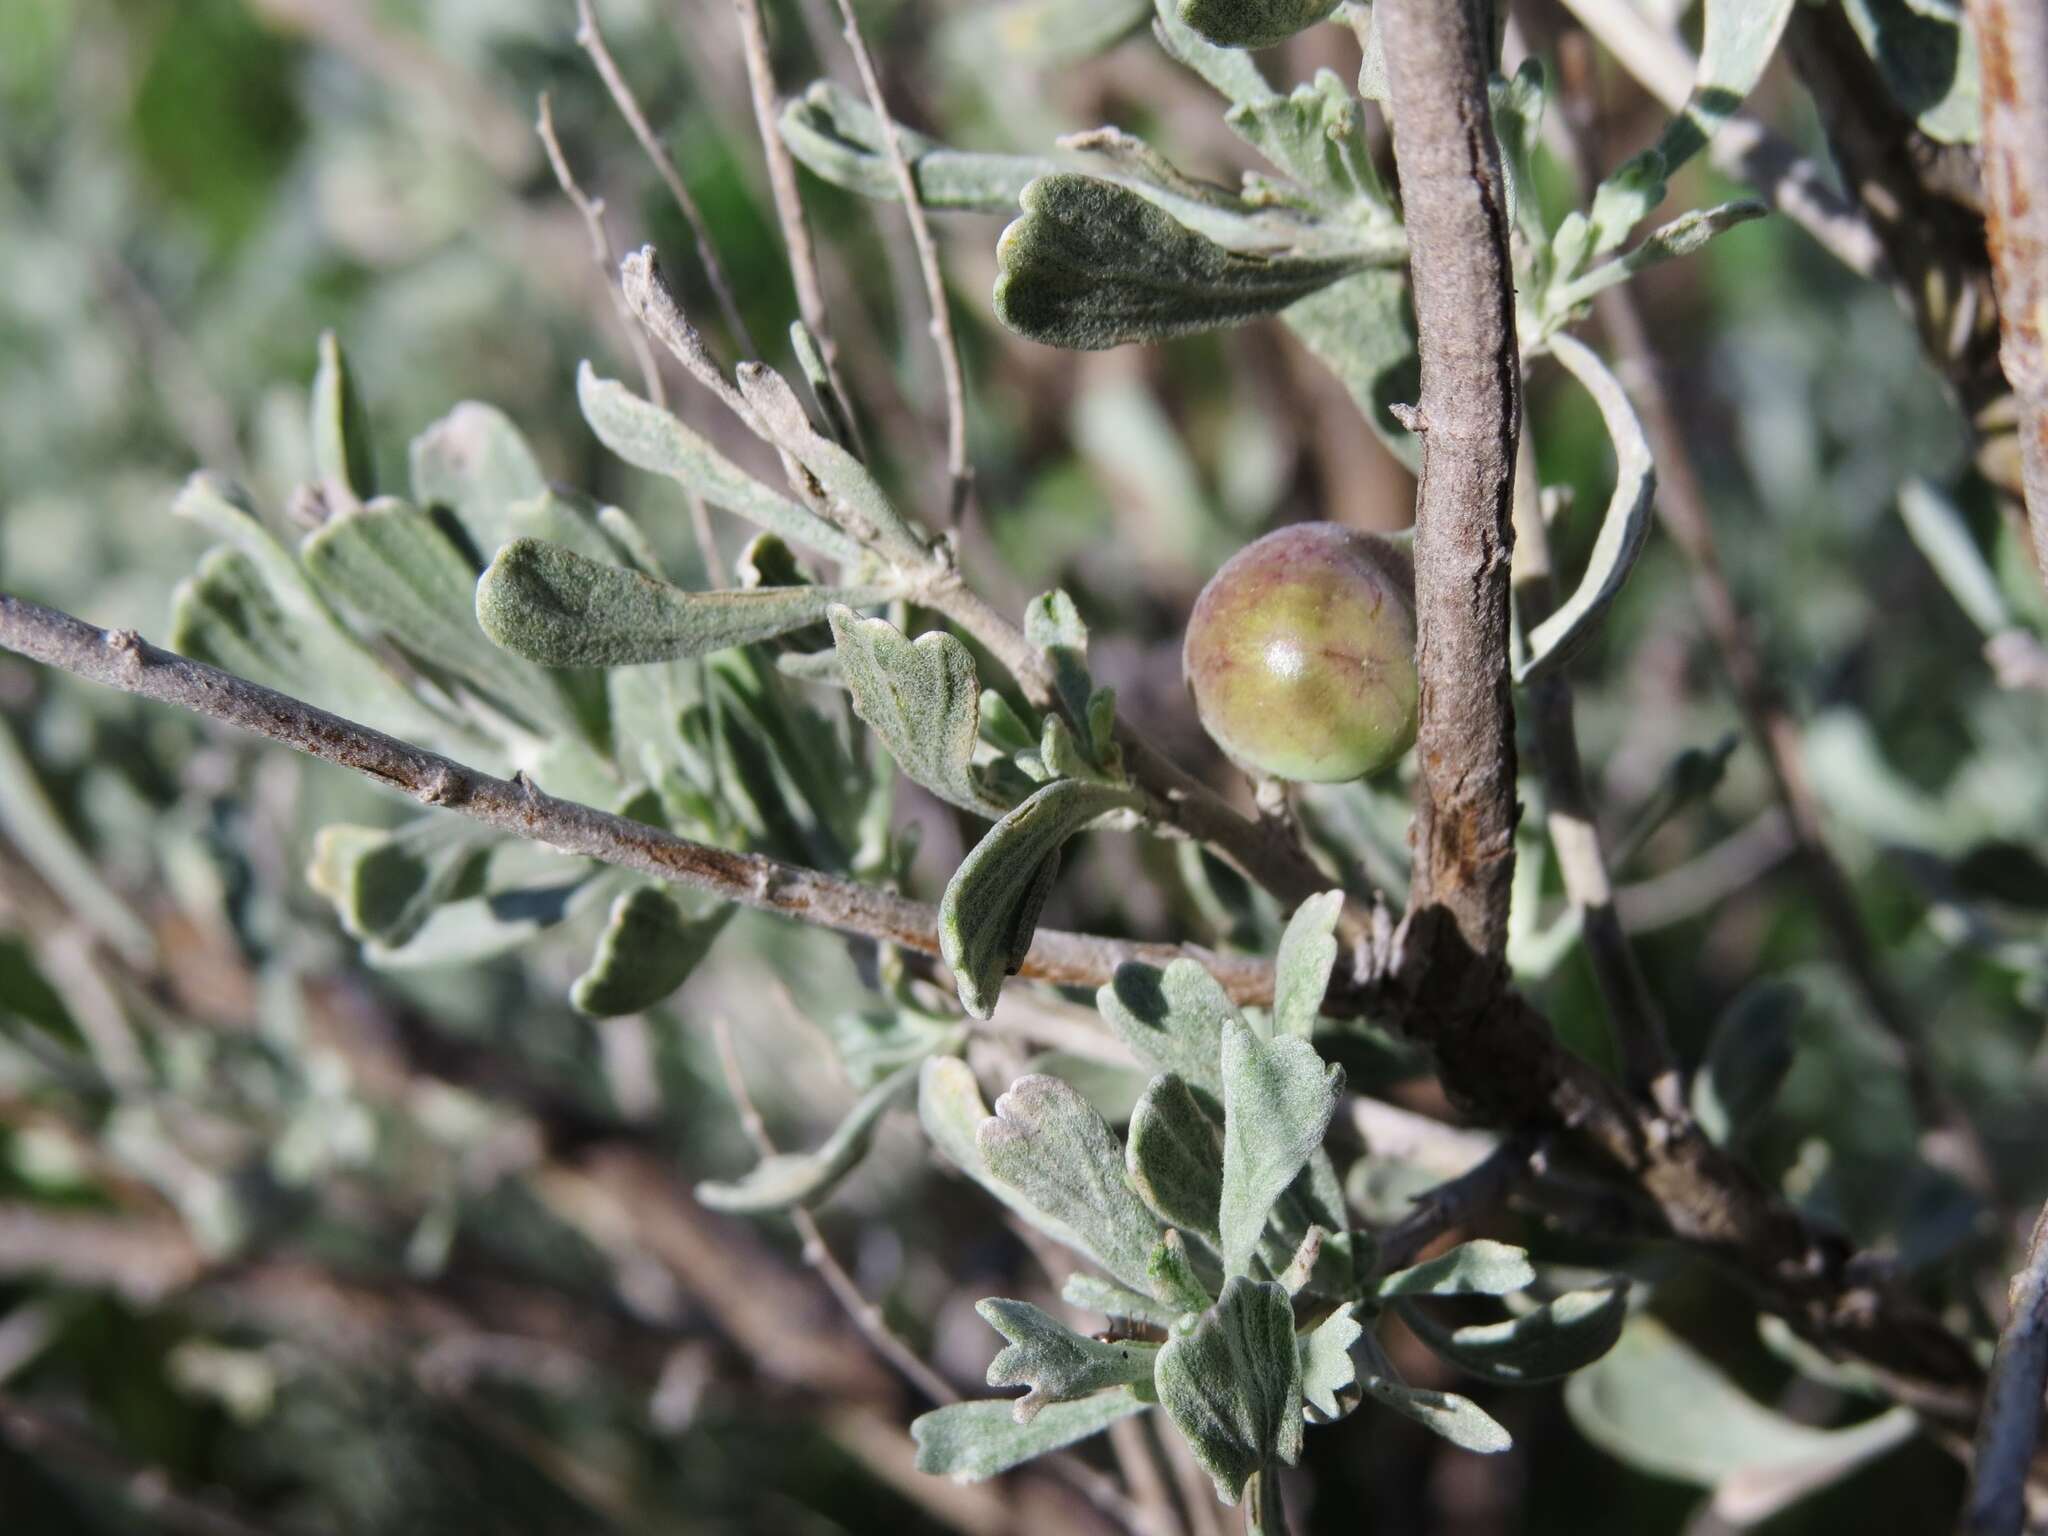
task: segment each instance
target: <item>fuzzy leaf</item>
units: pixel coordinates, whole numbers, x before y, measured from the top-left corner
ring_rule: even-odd
[[[1304,900],[1293,914],[1282,936],[1275,963],[1275,995],[1272,1018],[1274,1035],[1310,1039],[1339,952],[1334,932],[1346,896],[1340,888]]]
[[[1565,1388],[1565,1403],[1578,1430],[1598,1447],[1638,1470],[1716,1490],[1714,1507],[1725,1518],[1743,1524],[1756,1523],[1914,1435],[1917,1418],[1902,1407],[1847,1428],[1823,1431],[1787,1418],[1759,1404],[1653,1318],[1639,1315],[1628,1322],[1617,1345],[1604,1357],[1572,1377]]]
[[[1399,1303],[1402,1318],[1421,1341],[1448,1362],[1498,1385],[1528,1385],[1560,1378],[1591,1364],[1613,1347],[1628,1316],[1628,1290],[1625,1284],[1603,1289],[1568,1292],[1523,1315],[1497,1323],[1447,1328],[1413,1303]]]
[[[1157,1357],[1156,1380],[1161,1402],[1226,1504],[1236,1504],[1249,1477],[1277,1459],[1291,1464],[1298,1458],[1302,1443],[1301,1366],[1289,1298],[1278,1285],[1240,1276],[1229,1281],[1220,1300],[1194,1326],[1170,1339]]]
[[[1198,1104],[1184,1080],[1169,1072],[1154,1078],[1132,1112],[1127,1136],[1126,1161],[1131,1183],[1156,1215],[1171,1226],[1196,1233],[1214,1246],[1219,1243],[1218,1218],[1222,1189],[1222,1148],[1216,1125]]]
[[[1197,1271],[1183,1235],[1176,1229],[1169,1229],[1152,1249],[1147,1261],[1148,1277],[1153,1294],[1164,1304],[1177,1310],[1176,1314],[1205,1311],[1212,1303],[1213,1295]]]
[[[769,639],[824,620],[834,605],[863,606],[893,597],[891,587],[772,587],[695,593],[636,571],[590,559],[558,544],[520,537],[500,550],[476,587],[475,612],[486,634],[513,653],[549,666],[622,666],[689,658]]]
[[[1051,1451],[1059,1450],[1097,1433],[1149,1406],[1128,1391],[1118,1390],[1048,1406],[1023,1425],[1016,1421],[1010,1399],[959,1402],[921,1415],[909,1427],[917,1448],[915,1465],[918,1471],[947,1476],[960,1483],[982,1481]]]
[[[339,491],[339,501],[366,500],[375,494],[375,459],[366,414],[345,356],[333,331],[324,331],[318,342],[318,362],[310,399],[311,450],[315,477],[321,484]]]
[[[1356,216],[1385,204],[1384,192],[1377,180],[1357,103],[1333,71],[1319,69],[1313,81],[1297,86],[1290,95],[1233,107],[1226,115],[1226,125],[1304,188]],[[1390,229],[1390,239],[1400,239],[1397,227]]]
[[[1360,1394],[1350,1348],[1364,1331],[1350,1307],[1340,1307],[1311,1332],[1299,1337],[1303,1398],[1324,1423],[1341,1417],[1356,1405]]]
[[[1592,351],[1568,335],[1558,334],[1550,341],[1555,356],[1579,379],[1598,404],[1616,455],[1616,484],[1582,578],[1570,597],[1528,633],[1528,658],[1517,670],[1517,680],[1526,684],[1554,673],[1590,638],[1630,574],[1648,535],[1655,490],[1654,464],[1643,429],[1618,381]]]
[[[1718,1145],[1739,1143],[1768,1109],[1794,1062],[1793,1029],[1805,1000],[1798,987],[1782,982],[1762,982],[1745,989],[1717,1019],[1691,1093],[1692,1110],[1702,1129]]]
[[[1027,1222],[1059,1244],[1079,1253],[1089,1252],[1085,1239],[1020,1191],[991,1173],[981,1152],[977,1134],[990,1115],[971,1067],[955,1056],[936,1056],[922,1063],[918,1105],[920,1121],[933,1144],[943,1156]]]
[[[1255,255],[1228,250],[1130,189],[1095,178],[1063,172],[1040,177],[1025,188],[1020,200],[1024,214],[1004,231],[997,246],[999,273],[994,296],[995,312],[1007,327],[1029,339],[1069,349],[1098,350],[1134,342],[1152,342],[1234,326],[1282,309],[1359,268],[1356,255],[1313,255],[1284,251]]]
[[[805,166],[826,181],[876,200],[895,200],[900,192],[882,142],[880,123],[866,103],[835,83],[819,80],[785,107],[779,125],[784,142]],[[1053,168],[1053,162],[1039,158],[971,153],[954,150],[898,125],[899,139],[924,205],[932,210],[1002,213],[1014,208],[1019,194],[1033,178]]]
[[[736,908],[725,906],[696,921],[688,918],[675,898],[659,886],[642,883],[616,899],[589,966],[571,987],[570,1000],[578,1011],[597,1018],[640,1012],[667,998],[680,987],[706,955]]]
[[[922,1063],[913,1063],[900,1068],[865,1093],[823,1144],[811,1152],[780,1153],[765,1158],[740,1179],[733,1181],[705,1181],[696,1186],[697,1197],[704,1205],[717,1210],[758,1213],[811,1205],[825,1197],[860,1162],[885,1111],[917,1081]]]
[[[1947,144],[1975,144],[1981,135],[1981,71],[1975,29],[1966,23],[1962,6],[1953,0],[1845,0],[1844,8],[1853,27],[1896,102],[1931,139]]]
[[[578,399],[587,423],[607,449],[639,469],[669,477],[704,499],[790,541],[842,561],[858,560],[862,550],[848,534],[778,493],[724,457],[672,413],[640,397],[619,382],[599,376],[586,361],[578,371]]]
[[[1049,1404],[1082,1398],[1106,1389],[1128,1386],[1149,1397],[1157,1345],[1129,1341],[1105,1342],[1080,1336],[1035,1306],[1021,1301],[992,1298],[977,1302],[977,1313],[1010,1342],[987,1367],[987,1385],[994,1388],[1025,1386],[1030,1390],[1013,1405],[1016,1422],[1027,1423]]]
[[[408,453],[413,500],[422,508],[446,507],[466,531],[478,559],[487,561],[512,534],[509,510],[540,496],[548,490],[546,478],[524,437],[498,407],[465,401],[414,439]]]
[[[1185,1309],[1174,1307],[1082,1270],[1076,1270],[1068,1276],[1062,1288],[1062,1300],[1069,1306],[1110,1318],[1139,1322],[1166,1329],[1176,1322]]]
[[[1097,994],[1098,1008],[1114,1032],[1144,1063],[1175,1074],[1220,1105],[1223,1086],[1222,1067],[1223,1034],[1227,1024],[1243,1024],[1242,1016],[1214,977],[1193,959],[1176,959],[1162,969],[1139,962],[1126,962]]]
[[[1441,1296],[1477,1294],[1496,1295],[1521,1290],[1534,1283],[1535,1275],[1525,1250],[1491,1240],[1479,1239],[1460,1244],[1438,1257],[1383,1277],[1377,1292],[1382,1297],[1425,1295]]]
[[[1306,1041],[1292,1038],[1261,1041],[1242,1024],[1226,1024],[1223,1042],[1224,1149],[1219,1227],[1226,1274],[1246,1275],[1272,1208],[1322,1142],[1342,1091],[1344,1075],[1340,1067],[1325,1064]]]
[[[1546,300],[1546,312],[1558,323],[1606,289],[1660,263],[1694,254],[1721,233],[1769,213],[1767,205],[1755,199],[1738,199],[1708,208],[1689,211],[1661,226],[1618,259],[1606,263],[1552,291]]]
[[[1026,640],[1045,656],[1053,672],[1056,689],[1071,718],[1086,725],[1090,703],[1094,690],[1088,666],[1088,630],[1069,594],[1058,589],[1039,595],[1026,606],[1023,626]]]
[[[994,1115],[982,1124],[975,1139],[988,1174],[1017,1191],[1032,1208],[1048,1213],[1067,1237],[1113,1277],[1134,1288],[1149,1289],[1148,1261],[1160,1229],[1129,1184],[1117,1139],[1099,1114],[1070,1085],[1047,1075],[1021,1077],[997,1100]]]
[[[991,795],[972,763],[979,730],[979,684],[972,655],[961,642],[939,631],[910,640],[885,620],[864,618],[848,608],[838,607],[828,612],[843,678],[860,718],[878,734],[906,775],[940,798],[980,816],[997,820],[1007,808]]]
[[[481,852],[498,838],[496,832],[459,818],[432,816],[419,818],[394,831],[342,824],[325,825],[316,835],[308,882],[333,904],[346,932],[361,941],[399,947],[419,931],[435,908],[453,895]]]
[[[941,953],[954,974],[962,1005],[976,1018],[991,1016],[1005,976],[1016,971],[1026,954],[1063,845],[1076,833],[1108,812],[1136,808],[1134,793],[1112,786],[1063,779],[1043,787],[997,822],[968,854],[950,880],[939,907]]]
[[[1398,268],[1371,268],[1353,274],[1285,309],[1282,321],[1346,388],[1360,412],[1388,450],[1413,472],[1420,466],[1420,441],[1394,418],[1390,407],[1416,400],[1420,386],[1420,366],[1406,274]]]
[[[1217,46],[1241,49],[1257,49],[1274,46],[1328,17],[1336,7],[1336,0],[1178,0],[1178,14],[1181,21],[1204,39]]]
[[[1389,1375],[1361,1372],[1357,1379],[1362,1392],[1383,1406],[1417,1422],[1462,1449],[1484,1454],[1501,1452],[1510,1448],[1513,1440],[1506,1430],[1474,1403],[1460,1395],[1410,1387]]]

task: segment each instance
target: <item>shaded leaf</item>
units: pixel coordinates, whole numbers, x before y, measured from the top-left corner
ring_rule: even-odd
[[[658,885],[640,884],[616,899],[590,964],[572,986],[569,997],[574,1007],[588,1016],[605,1017],[641,1012],[675,993],[703,959],[736,908],[724,906],[699,919],[691,920],[674,897]]]
[[[639,572],[587,558],[561,545],[521,537],[502,548],[476,587],[475,613],[487,636],[516,654],[549,666],[625,666],[693,657],[764,640],[822,621],[834,605],[861,606],[893,597],[892,587],[772,587],[695,593]]]
[[[1843,9],[1897,104],[1934,140],[1950,144],[1975,144],[1981,135],[1981,71],[1976,36],[1957,0],[1846,0]]]
[[[979,683],[972,655],[961,642],[939,631],[910,640],[885,620],[863,618],[848,607],[834,607],[828,613],[840,663],[840,673],[861,719],[878,734],[906,775],[938,797],[973,813],[996,820],[1006,813],[1006,806],[992,795],[972,763],[979,732]]]
[[[1088,824],[1113,811],[1137,808],[1133,792],[1113,786],[1064,779],[1043,787],[997,822],[968,854],[950,880],[938,909],[942,957],[953,971],[962,1004],[974,1018],[990,1017],[1005,977],[1017,969],[1027,951],[1064,843]]]
[[[784,108],[779,125],[784,142],[805,166],[828,182],[877,200],[896,200],[900,192],[882,142],[880,122],[865,101],[831,81],[817,81]],[[1053,169],[1053,163],[1041,158],[961,152],[898,125],[898,138],[924,205],[929,209],[1003,213],[1014,207],[1021,191],[1035,177]]]
[[[1357,1379],[1361,1391],[1378,1403],[1417,1422],[1463,1449],[1487,1455],[1510,1449],[1513,1440],[1506,1430],[1474,1403],[1460,1395],[1410,1387],[1389,1375],[1361,1372]]]
[[[1299,301],[1282,312],[1282,321],[1345,387],[1363,417],[1388,450],[1412,471],[1420,469],[1420,441],[1394,418],[1390,408],[1419,398],[1420,366],[1406,274],[1397,267],[1361,270]]]
[[[1987,637],[2009,629],[2013,621],[1998,580],[1956,505],[1924,478],[1911,477],[1898,488],[1898,508],[1910,536],[1956,602]]]
[[[1226,114],[1225,124],[1306,190],[1358,217],[1387,203],[1363,133],[1363,120],[1356,101],[1334,72],[1321,68],[1311,82],[1300,84],[1288,95],[1235,106]],[[1390,211],[1386,215],[1390,243],[1404,238]]]
[[[1341,1067],[1325,1064],[1306,1041],[1292,1038],[1261,1041],[1242,1024],[1226,1024],[1223,1042],[1225,1128],[1219,1229],[1226,1273],[1235,1277],[1247,1273],[1272,1207],[1321,1144],[1341,1093],[1344,1077]]]
[[[989,1298],[976,1303],[977,1313],[1010,1342],[987,1367],[987,1385],[994,1388],[1025,1386],[1030,1390],[1014,1404],[1014,1418],[1023,1425],[1052,1403],[1073,1400],[1115,1387],[1131,1387],[1141,1396],[1149,1396],[1157,1345],[1132,1341],[1105,1342],[1080,1336],[1037,1307],[1022,1301]]]
[[[1218,1302],[1189,1329],[1173,1336],[1159,1353],[1155,1375],[1161,1403],[1227,1504],[1236,1504],[1249,1477],[1276,1459],[1291,1463],[1298,1458],[1302,1442],[1301,1365],[1289,1299],[1280,1286],[1239,1276],[1230,1280]]]
[[[1304,900],[1294,913],[1282,935],[1275,962],[1275,995],[1272,1017],[1274,1035],[1310,1039],[1339,952],[1334,932],[1346,895],[1338,888]]]
[[[399,947],[419,931],[435,907],[453,896],[480,854],[500,834],[462,818],[431,815],[417,819],[394,831],[344,824],[329,824],[317,832],[307,878],[313,889],[331,902],[346,931],[357,940]]]
[[[1188,1308],[1172,1306],[1085,1271],[1077,1270],[1068,1276],[1062,1288],[1062,1300],[1076,1309],[1097,1313],[1106,1317],[1143,1323],[1164,1329],[1170,1328]],[[1209,1304],[1205,1295],[1202,1306]]]
[[[1520,1316],[1496,1323],[1447,1328],[1414,1303],[1400,1303],[1401,1316],[1418,1338],[1440,1356],[1468,1372],[1498,1384],[1527,1385],[1559,1378],[1589,1365],[1613,1347],[1628,1316],[1626,1284],[1604,1289],[1568,1292]]]
[[[1193,1097],[1185,1081],[1171,1073],[1163,1073],[1152,1081],[1132,1112],[1127,1136],[1126,1159],[1130,1181],[1153,1212],[1169,1225],[1195,1233],[1215,1245],[1219,1244],[1218,1219],[1222,1189],[1222,1146],[1217,1127]]]
[[[1330,16],[1338,0],[1177,0],[1178,14],[1182,22],[1207,41],[1226,48],[1255,49],[1273,46]]]
[[[1144,1063],[1175,1074],[1220,1105],[1223,1085],[1222,1066],[1223,1033],[1227,1024],[1243,1024],[1243,1017],[1215,978],[1194,959],[1176,959],[1163,969],[1139,962],[1126,962],[1097,994],[1098,1008],[1115,1033]]]
[[[1055,1077],[1031,1075],[1018,1079],[996,1102],[993,1116],[983,1122],[975,1137],[981,1159],[991,1176],[1018,1192],[1031,1207],[1051,1215],[1058,1231],[1115,1278],[1135,1288],[1149,1288],[1148,1262],[1160,1229],[1127,1181],[1121,1148],[1107,1124],[1076,1090]]]
[[[1323,1423],[1345,1416],[1361,1396],[1350,1348],[1365,1330],[1355,1317],[1353,1307],[1340,1307],[1312,1331],[1300,1336],[1302,1397]]]
[[[366,414],[348,363],[333,331],[323,331],[319,339],[317,367],[310,395],[310,442],[315,479],[336,493],[340,502],[369,499],[376,491],[374,450]]]
[[[920,1121],[934,1146],[949,1161],[1031,1225],[1056,1242],[1076,1252],[1089,1253],[1086,1240],[1018,1189],[990,1173],[977,1140],[980,1128],[990,1117],[972,1069],[956,1056],[937,1056],[925,1061],[921,1068],[918,1106]]]
[[[759,1213],[815,1203],[825,1197],[864,1157],[876,1127],[886,1110],[917,1081],[922,1063],[910,1063],[865,1092],[825,1142],[812,1151],[780,1153],[765,1158],[738,1181],[706,1181],[696,1185],[696,1195],[703,1204],[717,1210]]]
[[[1377,1290],[1381,1297],[1424,1295],[1442,1296],[1475,1294],[1498,1295],[1524,1289],[1535,1282],[1535,1274],[1524,1249],[1490,1240],[1477,1239],[1459,1245],[1435,1258],[1383,1277]]]
[[[522,434],[498,407],[473,401],[461,403],[413,440],[408,454],[413,501],[423,508],[446,507],[464,528],[479,561],[487,561],[514,532],[510,522],[511,509],[542,495],[548,488],[546,478]]]
[[[1336,281],[1362,264],[1354,254],[1314,255],[1283,251],[1254,255],[1227,249],[1133,191],[1107,181],[1063,171],[1041,177],[1025,188],[1020,200],[1024,215],[1006,228],[997,245],[999,272],[994,295],[995,312],[1007,327],[1029,339],[1071,349],[1098,350],[1133,342],[1151,342],[1233,326],[1280,309]]]
[[[1147,1272],[1153,1294],[1179,1314],[1204,1311],[1212,1304],[1213,1294],[1197,1271],[1183,1235],[1176,1229],[1168,1229],[1148,1255]]]
[[[917,1448],[915,1465],[919,1471],[946,1476],[963,1483],[988,1479],[1045,1453],[1074,1444],[1149,1406],[1127,1391],[1117,1390],[1073,1401],[1049,1405],[1026,1424],[1017,1423],[1009,1399],[956,1403],[921,1415],[909,1427]]]
[[[1691,1107],[1703,1131],[1719,1145],[1739,1143],[1768,1109],[1794,1062],[1794,1026],[1804,1002],[1800,988],[1785,982],[1762,982],[1745,989],[1717,1019],[1702,1064],[1692,1083]]]

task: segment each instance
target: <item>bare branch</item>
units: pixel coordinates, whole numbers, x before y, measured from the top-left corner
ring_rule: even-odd
[[[723,318],[734,340],[749,358],[760,355],[746,326],[700,210],[667,152],[663,149],[605,43],[590,0],[578,0],[577,44],[588,54],[619,111],[657,171],[691,229],[697,252]]]
[[[935,908],[797,865],[693,842],[637,822],[548,795],[522,776],[512,781],[496,778],[251,682],[150,645],[132,630],[104,631],[58,611],[0,593],[0,647],[104,685],[189,710],[346,768],[435,808],[443,808],[571,855],[593,858],[746,906],[936,955],[938,949]],[[1272,996],[1271,966],[1183,946],[1144,944],[1041,929],[1019,974],[1062,984],[1101,985],[1125,962],[1195,957],[1240,1001],[1261,1002]]]
[[[2036,561],[2044,580],[2048,580],[2048,4],[2041,0],[1969,0],[1968,14],[1979,44],[1983,90],[1982,168],[1987,237],[2000,316],[2000,361],[2020,407],[2019,442],[2025,500]]]
[[[896,181],[912,235],[931,313],[930,329],[939,359],[945,402],[950,521],[957,523],[964,511],[972,488],[972,473],[966,455],[965,385],[936,245],[916,181],[902,148],[897,126],[886,105],[877,71],[849,0],[838,0],[843,30],[870,105],[881,126],[883,144]]]
[[[1420,779],[1411,916],[1441,908],[1479,971],[1498,968],[1503,951],[1514,850],[1516,762],[1508,660],[1511,499],[1520,415],[1519,369],[1508,246],[1509,220],[1486,94],[1486,54],[1473,7],[1460,0],[1392,0],[1378,10],[1389,75],[1421,356],[1421,397],[1413,418],[1424,445],[1414,544],[1420,691],[1418,746]]]
[[[2044,1392],[2048,1379],[2048,1206],[2044,1206],[2034,1226],[2023,1265],[2011,1282],[2010,1312],[1996,1348],[1975,1443],[1969,1491],[1959,1529],[1960,1536],[2019,1536],[2026,1518],[2028,1477],[2040,1440]]]

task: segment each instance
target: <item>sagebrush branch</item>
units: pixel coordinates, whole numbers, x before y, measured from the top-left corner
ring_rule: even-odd
[[[2027,1484],[2041,1438],[2044,1384],[2048,1384],[2048,1206],[2044,1206],[2034,1225],[2022,1267],[2012,1280],[2009,1297],[2010,1312],[1996,1349],[1975,1444],[1969,1492],[1960,1528],[1961,1536],[2019,1536],[2027,1521]]]
[[[707,845],[545,793],[528,779],[502,780],[275,691],[152,645],[132,630],[104,630],[52,608],[0,593],[0,648],[131,694],[191,711],[343,767],[415,799],[572,855],[588,857],[731,902],[935,955],[939,952],[936,908],[885,891],[771,858]],[[1161,964],[1187,955],[1200,961],[1238,1001],[1256,1003],[1272,997],[1271,966],[1186,946],[1137,943],[1040,928],[1019,974],[1065,985],[1100,985],[1131,959]]]

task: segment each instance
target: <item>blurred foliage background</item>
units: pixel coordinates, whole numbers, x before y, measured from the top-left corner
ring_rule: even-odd
[[[0,1391],[0,1522],[9,1533],[1114,1530],[1072,1482],[1039,1472],[968,1490],[914,1474],[903,1426],[921,1403],[835,1307],[785,1222],[714,1217],[689,1190],[751,1161],[709,1026],[729,1022],[742,1071],[783,1146],[819,1141],[854,1095],[820,1031],[861,995],[874,959],[826,936],[743,915],[672,1005],[619,1020],[583,1019],[564,998],[593,941],[591,922],[478,967],[373,970],[302,877],[321,825],[397,822],[400,809],[355,781],[9,660],[0,673]],[[548,475],[631,508],[679,570],[697,561],[681,499],[598,451],[574,404],[576,362],[631,366],[603,281],[530,128],[536,92],[550,91],[565,147],[622,248],[654,241],[715,346],[734,357],[679,216],[576,46],[570,0],[0,0],[0,588],[157,636],[207,540],[167,508],[192,468],[220,470],[277,508],[308,475],[306,389],[323,329],[344,338],[392,475],[406,440],[465,398],[492,401],[528,435]],[[2019,615],[2048,606],[1969,463],[1966,429],[1895,303],[1768,218],[1646,278],[1642,292],[1738,595],[1804,738],[1829,835],[1946,1085],[1981,1127],[2016,1204],[2048,1185],[2045,698],[1995,686],[1976,630],[1910,539],[1895,500],[1909,475],[1945,485]],[[1061,354],[1010,337],[988,312],[998,220],[940,226],[968,370],[976,506],[965,531],[969,569],[1004,607],[1062,583],[1094,629],[1096,674],[1168,752],[1236,792],[1179,686],[1179,622],[1204,578],[1249,536],[1301,517],[1387,530],[1407,523],[1413,486],[1320,366],[1274,323],[1142,351]],[[2005,1240],[1998,1222],[1922,1161],[1892,1048],[1862,1015],[1796,880],[1764,767],[1743,741],[1704,791],[1659,820],[1622,869],[1621,903],[1680,1052],[1695,1060],[1727,1005],[1760,977],[1799,981],[1798,1061],[1755,1159],[1860,1240],[1968,1282]],[[1632,1470],[1590,1446],[1550,1389],[1476,1394],[1517,1436],[1511,1454],[1477,1459],[1380,1415],[1310,1438],[1312,1531],[1629,1533],[1723,1529],[1696,1487]],[[1061,131],[1118,122],[1219,181],[1249,163],[1204,92],[1142,35],[1079,61],[1006,50],[985,6],[892,0],[862,10],[904,120],[970,148],[1039,150]],[[972,1299],[1045,1293],[1044,1262],[898,1118],[818,1219],[854,1283],[950,1382],[972,1393],[994,1346]],[[710,225],[754,336],[780,339],[794,313],[730,10],[719,0],[605,0],[605,33]],[[1674,548],[1656,538],[1594,649],[1577,664],[1582,744],[1605,827],[1637,827],[1681,754],[1741,738]],[[872,438],[908,502],[940,507],[936,381],[901,217],[805,177],[835,329]],[[1855,1417],[1842,1393],[1796,1374],[1758,1342],[1751,1309],[1722,1279],[1673,1255],[1547,1234],[1543,1254],[1657,1279],[1656,1313],[1756,1397],[1808,1423]],[[1048,921],[1140,937],[1270,938],[1270,912],[1224,932],[1168,849],[1099,837],[1069,866]],[[1921,1440],[1771,1518],[1772,1533],[1945,1528],[1961,1471]],[[1533,381],[1527,418],[1543,480],[1599,507],[1611,469],[1596,413],[1551,370]],[[1574,53],[1598,161],[1618,164],[1663,118],[1608,62]],[[768,6],[781,88],[851,72],[833,22],[813,0]],[[1591,975],[1573,951],[1531,981],[1575,1048],[1606,1051]],[[964,848],[956,814],[906,788],[895,814],[923,831],[910,885],[933,896]],[[1314,820],[1399,854],[1398,790],[1312,796]],[[1361,1041],[1353,1082],[1431,1116],[1449,1111],[1406,1054]],[[1268,60],[1276,79],[1356,70],[1356,44],[1325,26]],[[757,446],[675,378],[678,411],[736,459],[772,474]],[[1802,144],[1819,145],[1804,96],[1774,74],[1757,105]],[[982,1040],[998,1081],[1055,1027]],[[1593,518],[1558,523],[1564,567],[1583,559]],[[1673,207],[1733,194],[1695,168]],[[1101,1464],[1149,1456],[1121,1438]]]

